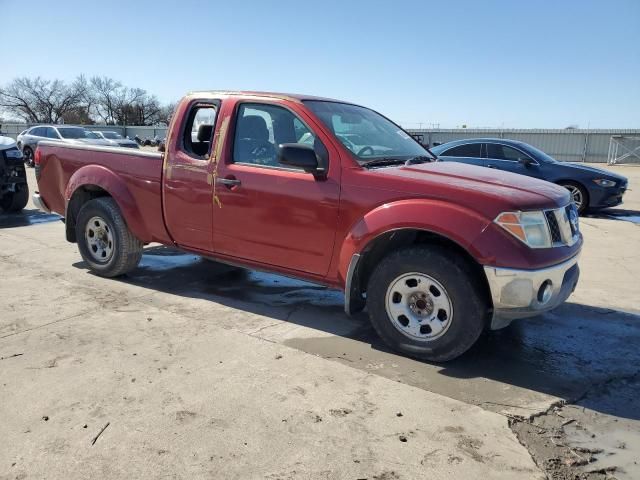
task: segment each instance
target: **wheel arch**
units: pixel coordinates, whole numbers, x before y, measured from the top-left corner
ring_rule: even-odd
[[[364,308],[364,296],[368,280],[378,262],[389,253],[404,247],[419,245],[436,245],[441,246],[462,257],[479,278],[487,292],[489,288],[481,264],[478,260],[482,255],[474,249],[473,240],[480,235],[489,222],[479,214],[460,206],[442,202],[409,201],[399,205],[386,205],[371,212],[356,224],[345,240],[340,255],[341,274],[345,285],[345,312],[352,314]],[[380,208],[384,211],[376,213]],[[387,228],[382,227],[387,222]]]
[[[96,165],[88,165],[77,170],[70,179],[65,190],[66,205],[65,212],[66,237],[69,242],[77,242],[75,231],[77,215],[83,205],[92,199],[107,196],[112,197],[123,216],[128,227],[137,238],[144,242],[149,242],[150,238],[146,226],[133,197],[129,191],[124,181],[112,171],[104,167]]]
[[[563,187],[563,184],[573,184],[581,187],[584,191],[586,198],[586,207],[590,206],[591,199],[591,195],[588,188],[586,183],[576,179],[572,178],[568,178],[562,177],[564,178],[554,179],[553,183]]]

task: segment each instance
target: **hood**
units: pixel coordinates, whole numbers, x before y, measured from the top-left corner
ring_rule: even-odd
[[[581,163],[566,162],[560,163],[559,164],[571,170],[578,170],[582,172],[589,173],[594,173],[593,178],[606,178],[615,179],[619,181],[627,180],[627,178],[614,172],[596,167],[585,165]]]
[[[0,136],[0,150],[8,150],[8,149],[16,147],[16,143],[14,139],[9,137],[4,136]]]
[[[375,169],[370,172],[404,181],[396,186],[407,192],[432,197],[439,197],[450,202],[453,197],[456,202],[478,211],[484,211],[486,215],[492,216],[502,211],[532,210],[558,208],[566,205],[571,201],[568,191],[564,188],[546,181],[508,172],[454,162],[433,162],[407,166]]]

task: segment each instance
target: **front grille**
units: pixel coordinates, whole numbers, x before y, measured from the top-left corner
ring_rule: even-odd
[[[554,211],[544,211],[551,236],[552,243],[556,244],[562,241],[561,233]]]
[[[565,212],[568,219],[572,237],[578,233],[578,213],[576,208],[573,203],[565,206]],[[570,220],[573,218],[575,218],[575,223]]]
[[[579,226],[578,225],[578,214],[575,206],[573,203],[562,208],[544,211],[553,246],[568,245],[573,245],[578,239]]]

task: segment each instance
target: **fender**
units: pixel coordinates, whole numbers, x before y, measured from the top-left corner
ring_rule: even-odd
[[[348,288],[347,282],[350,263],[354,254],[361,254],[371,242],[379,236],[394,230],[409,229],[426,231],[440,235],[454,242],[464,249],[481,264],[483,256],[481,252],[474,248],[473,242],[491,222],[477,212],[465,207],[440,200],[418,199],[408,199],[382,205],[370,211],[354,224],[342,244],[338,262],[338,272],[339,280]]]
[[[99,187],[107,192],[114,200],[118,205],[128,227],[137,238],[146,243],[152,240],[143,218],[139,211],[137,205],[124,180],[114,172],[103,166],[97,165],[88,165],[82,167],[75,172],[70,179],[65,189],[65,212],[74,193],[81,187],[91,185]]]

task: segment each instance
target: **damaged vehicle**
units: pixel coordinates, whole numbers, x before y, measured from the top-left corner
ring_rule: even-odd
[[[430,152],[396,124],[371,109],[340,101],[309,96],[250,92],[194,92],[182,99],[172,119],[164,153],[42,141],[35,154],[38,189],[33,201],[42,209],[64,216],[67,241],[78,243],[79,252],[92,272],[105,277],[123,276],[137,267],[145,244],[157,242],[221,262],[292,276],[344,291],[344,310],[350,315],[365,309],[380,337],[391,347],[407,355],[433,361],[448,361],[466,352],[486,330],[506,327],[512,320],[539,315],[564,303],[576,286],[579,275],[578,258],[583,242],[576,209],[566,188],[533,178],[454,162],[437,162]]]
[[[0,136],[0,210],[4,212],[17,212],[23,209],[27,205],[29,197],[29,193],[26,175],[24,160],[22,153],[18,148],[16,143],[11,137]]]

